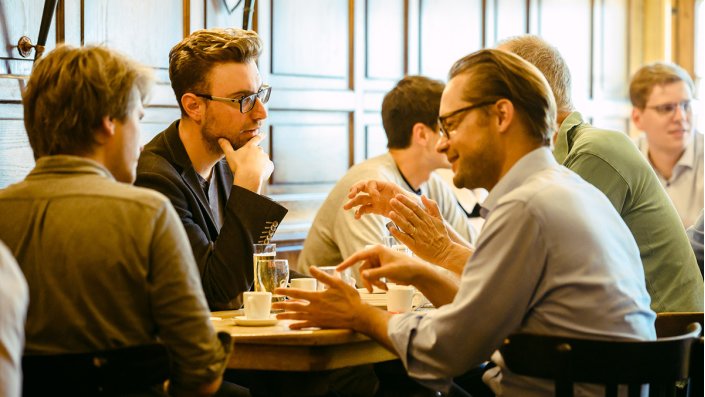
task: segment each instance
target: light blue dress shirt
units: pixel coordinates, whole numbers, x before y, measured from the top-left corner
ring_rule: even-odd
[[[389,323],[389,337],[411,376],[434,389],[446,390],[451,378],[466,372],[489,358],[508,334],[521,332],[616,340],[650,340],[655,338],[654,324],[655,314],[651,309],[638,249],[631,233],[607,198],[597,189],[557,162],[548,148],[539,148],[522,157],[492,190],[483,205],[486,223],[478,239],[476,251],[464,268],[458,292],[453,302],[425,315],[410,313],[394,316]],[[502,385],[505,395],[537,396],[552,395],[552,383],[519,376],[504,370]]]

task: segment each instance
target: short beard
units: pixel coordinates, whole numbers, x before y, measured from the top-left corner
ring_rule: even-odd
[[[206,112],[206,117],[203,126],[201,130],[201,138],[208,153],[215,155],[222,155],[223,151],[218,142],[220,137],[216,136],[213,131],[215,122],[211,119]]]

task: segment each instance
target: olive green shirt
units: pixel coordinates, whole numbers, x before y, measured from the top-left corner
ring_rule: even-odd
[[[596,128],[585,122],[579,112],[573,112],[561,124],[553,153],[557,160],[603,192],[618,212],[632,233],[638,245],[644,268],[647,289],[651,297],[651,307],[655,312],[678,311],[703,311],[703,279],[679,216],[653,170],[626,134]],[[590,207],[583,210],[590,211]]]

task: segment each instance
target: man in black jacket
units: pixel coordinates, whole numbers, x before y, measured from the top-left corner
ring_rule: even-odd
[[[273,164],[260,145],[260,127],[267,114],[264,104],[269,99],[270,87],[262,84],[256,62],[263,46],[256,32],[234,29],[209,29],[194,32],[171,49],[169,60],[170,80],[181,111],[181,118],[160,133],[144,148],[138,164],[136,185],[152,188],[169,197],[185,228],[198,265],[206,298],[212,311],[241,307],[241,293],[249,290],[253,281],[253,243],[268,242],[288,210],[282,206],[259,193],[273,171]]]

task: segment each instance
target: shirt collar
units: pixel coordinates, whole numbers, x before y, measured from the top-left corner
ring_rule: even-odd
[[[84,157],[68,155],[53,155],[39,158],[36,162],[35,166],[26,178],[29,179],[40,179],[46,176],[59,174],[66,175],[97,175],[114,180],[112,174],[101,164],[93,160]]]
[[[579,112],[574,111],[570,113],[566,119],[561,123],[553,151],[556,161],[563,164],[569,153],[572,143],[573,135],[571,132],[575,127],[584,123],[585,122],[582,116]]]
[[[699,140],[697,134],[699,134],[694,128],[691,132],[690,141],[686,146],[682,155],[674,166],[674,169],[683,167],[693,169],[697,163],[697,155],[698,151],[696,145],[701,145],[703,141]],[[646,157],[651,165],[651,161],[649,157],[649,148],[648,141],[645,134],[641,134],[638,139],[638,146],[643,155]]]
[[[539,171],[557,165],[556,161],[548,147],[541,147],[532,151],[520,158],[500,180],[497,184],[491,191],[481,206],[480,215],[486,219],[488,215],[494,208],[502,197],[523,184],[527,178]]]

